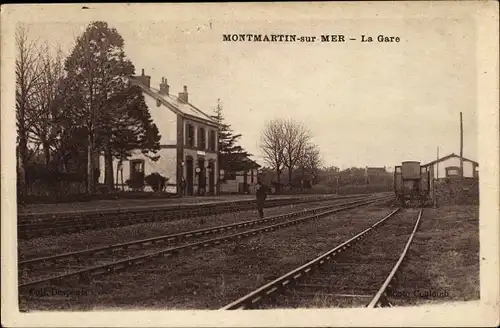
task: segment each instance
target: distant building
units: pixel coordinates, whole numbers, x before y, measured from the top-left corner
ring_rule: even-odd
[[[133,178],[137,174],[146,176],[152,173],[156,172],[168,178],[167,191],[180,194],[184,190],[184,195],[217,194],[217,182],[219,178],[218,151],[218,133],[219,125],[215,120],[189,102],[187,87],[176,96],[171,94],[167,80],[163,78],[158,89],[151,87],[150,82],[151,77],[144,74],[142,69],[142,75],[132,77],[129,82],[141,88],[153,121],[158,128],[161,135],[159,155],[160,157],[157,161],[153,161],[138,151],[120,165],[116,159],[113,163],[113,169],[115,173],[115,185],[126,189],[126,181]],[[99,162],[100,173],[99,182],[104,183],[104,159],[101,155]]]
[[[238,167],[234,167],[230,170],[224,170],[224,174],[221,178],[220,187],[220,193],[254,193],[254,187],[257,182],[259,171],[258,171],[261,166],[254,161],[248,159],[247,163],[243,163]]]
[[[460,171],[460,156],[453,153],[451,154],[430,162],[422,166],[428,167],[432,173],[433,171],[434,179],[457,176],[461,176]],[[473,178],[473,177],[477,178],[479,176],[478,167],[478,163],[472,160],[463,157],[463,177]]]
[[[365,171],[365,175],[372,176],[383,175],[387,174],[387,171],[385,166],[383,167],[366,167]]]
[[[387,184],[385,185],[392,183],[392,174],[388,172],[385,166],[383,167],[365,167],[365,183],[368,184]]]

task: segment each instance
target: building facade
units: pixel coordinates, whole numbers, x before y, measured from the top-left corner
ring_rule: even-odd
[[[244,168],[237,169],[233,170],[224,170],[224,174],[221,178],[220,187],[220,193],[255,193],[255,187],[259,173],[258,169],[260,168],[260,165],[252,161],[249,161],[248,165]]]
[[[115,186],[127,191],[126,181],[139,174],[146,176],[152,173],[158,173],[168,179],[166,191],[182,195],[198,195],[217,194],[217,182],[219,178],[218,151],[218,134],[219,126],[217,122],[207,114],[193,105],[189,101],[187,87],[176,96],[170,93],[170,87],[163,77],[158,90],[150,85],[150,76],[145,75],[142,69],[142,75],[132,77],[129,82],[141,88],[152,119],[158,128],[161,137],[160,142],[159,158],[155,161],[144,155],[139,151],[134,152],[126,161],[113,160],[113,172],[115,172]],[[101,155],[99,162],[100,175],[99,182],[104,183],[104,159]],[[147,186],[144,190],[152,190]]]

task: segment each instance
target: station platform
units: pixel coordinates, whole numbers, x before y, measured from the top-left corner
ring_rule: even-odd
[[[85,202],[62,203],[56,204],[31,204],[18,206],[18,215],[25,216],[30,216],[39,214],[44,215],[58,215],[83,213],[105,211],[111,211],[131,209],[146,209],[191,206],[229,202],[246,201],[255,199],[255,195],[225,195],[221,196],[185,196],[181,198],[149,199],[130,199],[108,200],[96,200]],[[323,195],[270,195],[266,199],[308,198],[315,197],[321,197]],[[326,197],[333,197],[333,195],[324,195]]]

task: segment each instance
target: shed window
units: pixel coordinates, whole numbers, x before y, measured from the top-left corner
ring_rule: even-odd
[[[460,168],[458,167],[447,167],[446,170],[446,175],[447,177],[456,176],[460,176]]]

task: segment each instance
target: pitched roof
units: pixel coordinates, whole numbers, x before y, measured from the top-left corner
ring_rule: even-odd
[[[231,166],[231,171],[240,171],[252,169],[258,169],[262,166],[256,162],[248,157],[247,157],[242,160],[237,162]]]
[[[209,115],[204,112],[188,102],[184,102],[176,96],[171,94],[167,95],[161,94],[159,90],[151,87],[148,87],[136,79],[130,78],[131,83],[140,87],[143,91],[145,93],[152,97],[156,100],[160,102],[174,112],[181,115],[185,117],[192,118],[200,120],[204,123],[209,124],[215,126],[220,126],[220,124]]]
[[[453,153],[435,160],[428,163],[422,166],[427,166],[435,164],[439,162],[441,162],[450,158],[459,158],[460,156]],[[463,157],[464,162],[465,161],[468,161],[473,163],[477,165],[477,166],[479,165],[478,162],[471,160],[467,158]]]

